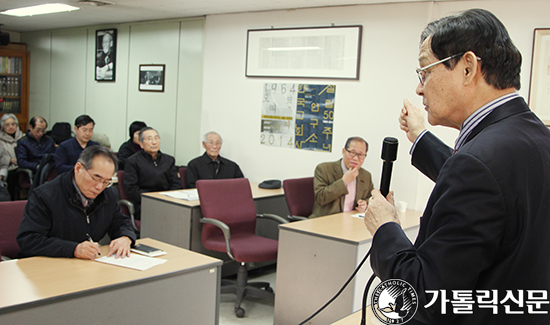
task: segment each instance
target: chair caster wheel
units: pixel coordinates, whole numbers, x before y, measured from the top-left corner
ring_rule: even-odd
[[[273,288],[271,287],[267,287],[266,286],[265,291],[272,293],[274,292]]]
[[[238,318],[243,318],[245,314],[245,310],[241,307],[237,307],[239,308],[235,308],[235,313]]]

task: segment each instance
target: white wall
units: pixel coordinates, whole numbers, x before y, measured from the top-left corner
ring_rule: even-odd
[[[363,166],[372,173],[375,186],[379,186],[382,163],[380,157],[382,139],[387,136],[397,137],[400,143],[398,157],[394,165],[392,186],[398,200],[408,201],[409,206],[420,211],[424,208],[433,184],[410,165],[410,144],[399,127],[397,120],[405,96],[420,107],[421,99],[414,93],[418,80],[414,70],[418,66],[417,59],[420,34],[428,21],[454,12],[477,7],[491,10],[504,22],[524,57],[521,93],[527,100],[533,28],[550,26],[549,3],[545,1],[506,1],[483,1],[385,4],[236,14],[208,16],[206,20],[203,97],[201,128],[202,134],[212,129],[217,131],[225,138],[221,154],[240,163],[245,176],[254,181],[312,176],[315,167],[319,162],[335,160],[341,158],[341,149],[347,137],[357,135],[364,137],[369,143],[369,154]],[[360,77],[358,81],[307,79],[251,78],[244,77],[247,29],[316,26],[329,26],[333,23],[337,25],[363,25],[362,51]],[[263,84],[268,82],[286,82],[319,84],[334,83],[336,87],[333,152],[328,153],[260,146],[260,119]],[[430,126],[448,145],[453,145],[458,131]]]
[[[51,123],[59,120],[73,122],[76,116],[83,113],[91,114],[97,122],[96,130],[108,135],[115,150],[127,137],[128,125],[134,120],[143,120],[159,129],[163,143],[163,151],[175,155],[177,164],[183,165],[202,152],[200,135],[214,129],[224,137],[222,155],[238,162],[246,176],[253,181],[311,176],[316,164],[341,158],[341,149],[347,137],[357,135],[364,137],[371,146],[363,167],[372,172],[375,185],[379,184],[382,163],[380,159],[382,139],[387,136],[397,137],[400,142],[398,158],[394,165],[392,187],[398,200],[407,201],[412,208],[423,210],[433,184],[410,165],[409,149],[410,144],[398,126],[397,119],[405,96],[420,107],[422,101],[415,93],[419,34],[430,20],[455,12],[476,7],[491,10],[503,21],[524,57],[521,93],[527,100],[534,28],[550,27],[550,3],[546,0],[463,1],[427,2],[337,7],[207,16],[205,21],[200,19],[164,21],[101,26],[21,34],[21,41],[27,43],[31,56],[30,113],[44,115]],[[333,25],[363,25],[361,72],[359,81],[340,80],[253,78],[244,77],[247,29]],[[323,84],[332,83],[336,85],[335,120],[332,153],[260,146],[260,124],[262,87],[265,82],[282,82]],[[96,29],[118,28],[117,77],[114,83],[94,81],[93,67]],[[138,65],[144,63],[163,63],[167,65],[165,93],[146,93],[137,91]],[[429,127],[451,146],[458,131],[437,127]]]
[[[96,122],[95,132],[104,133],[109,137],[113,151],[117,151],[121,143],[128,139],[128,127],[135,120],[142,120],[159,131],[162,141],[162,151],[175,156],[178,164],[184,164],[201,152],[193,144],[200,141],[200,118],[202,94],[202,75],[204,18],[96,26],[22,34],[22,41],[26,43],[31,54],[29,115],[43,115],[51,126],[56,122],[64,121],[73,124],[76,117],[82,114],[89,114]],[[95,82],[95,30],[117,28],[117,55],[116,78],[114,82]],[[142,92],[138,90],[140,64],[165,64],[165,92]]]

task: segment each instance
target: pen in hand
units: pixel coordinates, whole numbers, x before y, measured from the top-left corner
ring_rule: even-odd
[[[89,241],[92,243],[94,243],[91,237],[87,232],[86,235],[87,236]],[[101,256],[101,254],[102,253],[98,252],[98,255]]]

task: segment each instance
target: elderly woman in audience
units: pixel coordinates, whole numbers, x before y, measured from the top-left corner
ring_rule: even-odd
[[[6,113],[0,119],[0,143],[1,141],[9,158],[8,174],[7,177],[8,190],[13,201],[15,194],[15,188],[18,180],[18,176],[16,170],[18,167],[15,149],[18,140],[24,136],[24,134],[19,128],[19,123],[16,116],[10,113]]]

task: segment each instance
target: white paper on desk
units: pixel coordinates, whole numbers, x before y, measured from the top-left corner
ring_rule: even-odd
[[[352,217],[361,218],[363,219],[365,217],[365,213],[359,213],[351,215]]]
[[[160,194],[168,196],[173,198],[182,199],[190,201],[197,200],[199,199],[199,197],[197,189],[191,189],[189,190],[174,191],[168,192],[161,192]]]
[[[143,271],[155,266],[165,263],[167,260],[163,259],[155,258],[148,257],[136,254],[131,254],[130,257],[120,258],[115,258],[115,253],[109,257],[105,256],[95,259],[95,261],[124,267]]]

